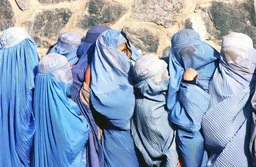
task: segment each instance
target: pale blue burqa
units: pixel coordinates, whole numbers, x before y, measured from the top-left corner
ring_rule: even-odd
[[[88,140],[88,133],[89,127],[85,118],[85,117],[80,114],[78,106],[71,99],[67,97],[68,90],[73,81],[71,70],[67,58],[61,55],[54,53],[52,53],[45,56],[40,60],[38,68],[38,73],[36,77],[35,95],[33,100],[35,117],[36,132],[34,138],[34,146],[31,166],[36,167],[82,167],[86,166],[85,146]]]
[[[80,34],[73,32],[66,32],[64,33],[63,33],[59,36],[58,41],[50,51],[49,53],[57,53],[64,56],[68,59],[70,65],[74,65],[78,62],[79,58],[78,53],[77,55],[78,48],[81,43],[82,39],[82,37]]]
[[[209,154],[209,158],[207,166],[234,166],[238,167],[251,166],[251,159],[249,155],[249,150],[250,128],[252,107],[250,101],[251,91],[255,85],[255,83],[251,83],[255,76],[254,76],[256,57],[256,52],[253,48],[253,44],[250,37],[241,33],[231,33],[223,38],[221,53],[221,59],[219,64],[210,83],[209,90],[211,97],[210,105],[202,120],[202,126],[206,147]]]
[[[128,41],[122,36],[120,31],[109,29],[111,30],[106,31],[99,36],[96,42],[95,50],[91,65],[91,102],[96,111],[102,116],[102,122],[101,122],[103,131],[102,142],[106,167],[115,167],[120,166],[135,167],[139,166],[138,160],[135,151],[134,143],[130,131],[130,121],[134,111],[135,103],[135,97],[129,73],[132,66],[132,63],[124,53],[116,49],[116,47]]]
[[[170,121],[174,123],[177,127],[177,144],[183,164],[186,166],[197,167],[206,165],[207,155],[205,150],[203,137],[200,131],[201,127],[201,122],[203,114],[207,111],[210,99],[210,96],[208,92],[208,85],[216,67],[219,54],[216,50],[206,43],[201,40],[198,33],[192,30],[185,29],[178,32],[172,37],[172,46],[169,57],[169,72],[170,78],[167,101],[167,106],[168,108]],[[183,80],[183,74],[186,68],[194,68],[198,73],[198,80],[189,83]]]
[[[168,88],[169,78],[167,69],[167,65],[164,61],[159,59],[154,55],[146,55],[138,58],[134,66],[134,70],[133,71],[136,82],[135,87],[134,85],[135,90],[136,100],[135,110],[133,118],[131,122],[131,130],[134,141],[137,148],[140,152],[147,166],[162,167],[176,167],[178,162],[178,156],[176,148],[175,137],[175,131],[172,124],[168,120],[168,112],[166,106],[166,97]]]
[[[13,27],[4,31],[0,41],[2,48],[0,52],[0,103],[0,167],[29,167],[30,165],[31,149],[33,145],[33,138],[35,130],[35,123],[32,106],[33,92],[35,86],[34,82],[34,78],[37,72],[37,68],[39,59],[37,54],[36,47],[34,43],[25,29],[18,27]]]

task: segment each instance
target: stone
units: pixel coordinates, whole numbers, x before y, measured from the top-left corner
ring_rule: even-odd
[[[60,30],[65,27],[65,26],[68,22],[72,14],[72,13],[69,9],[59,8],[61,9],[57,9],[40,12],[41,13],[37,14],[33,21],[31,23],[31,32],[32,36],[39,38],[45,38],[54,40],[58,40],[57,39],[60,33]]]
[[[167,57],[169,60],[169,55],[171,47],[172,46],[167,46],[169,47],[166,47],[163,51],[161,56],[160,56],[164,61]]]
[[[184,4],[183,0],[160,0],[162,1],[156,0],[135,0],[134,5],[134,9],[133,14],[130,18],[135,19],[142,21],[146,21],[153,22],[155,23],[166,27],[170,24],[174,24],[177,20],[178,17],[184,6]]]
[[[29,9],[30,5],[30,4],[29,0],[15,0],[16,2],[16,3],[21,10],[25,10]]]
[[[2,31],[10,27],[13,27],[15,24],[14,16],[14,12],[10,3],[8,0],[0,0],[0,31]]]
[[[230,33],[231,32],[237,32],[244,33],[248,35],[253,39],[254,43],[254,48],[256,45],[256,26],[255,28],[256,23],[254,6],[254,2],[250,0],[246,0],[242,2],[212,2],[211,6],[202,10],[205,10],[209,15],[214,27],[210,26],[207,26],[207,31],[211,33],[216,38],[220,40],[226,35]],[[206,21],[210,22],[208,21],[210,20],[205,20]]]
[[[155,53],[157,52],[160,40],[159,40],[158,36],[149,30],[144,28],[136,29],[132,29],[128,27],[124,27],[123,29],[127,34],[127,35],[131,42],[136,48],[141,50],[143,54],[144,53]]]
[[[72,0],[37,0],[42,4],[54,4],[66,1],[70,1],[69,2]]]
[[[95,1],[96,0],[90,0],[87,5],[86,7],[86,11],[82,18],[81,19],[78,24],[78,26],[84,29],[88,29],[96,25],[103,25],[108,26],[114,23],[125,14],[125,13],[128,9],[118,4],[112,3],[107,2],[103,0],[99,0]]]
[[[50,43],[45,40],[42,40],[40,37],[32,36],[32,38],[38,48],[50,48],[51,47]]]

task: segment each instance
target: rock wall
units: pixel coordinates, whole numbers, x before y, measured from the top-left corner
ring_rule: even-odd
[[[45,55],[51,45],[55,44],[59,35],[64,32],[73,31],[85,35],[89,28],[96,25],[105,25],[118,30],[123,29],[128,35],[134,45],[145,53],[158,55],[160,57],[167,57],[171,46],[170,37],[176,32],[184,28],[190,28],[195,30],[200,34],[201,38],[219,50],[222,37],[232,31],[245,33],[253,39],[256,47],[256,25],[255,8],[256,0],[163,0],[0,0],[0,32],[12,26],[21,26],[27,29],[36,43],[40,57]]]

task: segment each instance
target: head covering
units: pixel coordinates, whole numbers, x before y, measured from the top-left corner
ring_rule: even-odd
[[[201,41],[198,33],[193,30],[186,29],[178,32],[172,37],[172,47],[169,56],[169,70],[170,78],[167,101],[167,106],[170,113],[170,120],[178,127],[177,136],[177,144],[181,154],[185,166],[203,166],[206,160],[204,156],[206,155],[204,149],[203,137],[200,132],[201,126],[201,119],[208,106],[210,97],[208,93],[208,85],[216,67],[217,61],[219,55],[217,51],[205,42]],[[195,84],[188,84],[183,81],[183,77],[184,71],[189,68],[194,68],[198,73],[199,77]]]
[[[83,38],[82,41],[81,45],[78,48],[77,53],[80,58],[76,66],[72,68],[72,73],[74,80],[74,88],[72,96],[72,99],[75,100],[75,99],[79,94],[80,88],[81,90],[82,85],[85,80],[85,72],[88,66],[91,62],[92,58],[94,52],[95,44],[94,44],[98,36],[103,32],[111,28],[104,26],[95,26],[88,30],[86,37]]]
[[[88,132],[89,128],[86,119],[80,115],[78,107],[73,101],[66,96],[67,85],[72,81],[72,73],[67,58],[61,55],[54,53],[52,53],[45,56],[40,60],[38,68],[39,72],[36,77],[36,83],[34,99],[34,107],[36,123],[36,129],[34,143],[34,153],[32,159],[32,166],[44,166],[46,163],[50,166],[85,166],[85,145],[88,139]]]
[[[205,143],[209,154],[208,166],[251,166],[251,160],[249,154],[249,138],[248,131],[250,131],[251,112],[252,108],[250,102],[251,86],[252,79],[254,75],[255,67],[256,52],[253,48],[252,41],[247,35],[240,33],[231,33],[223,38],[220,63],[218,68],[215,72],[213,77],[210,83],[209,90],[211,97],[210,107],[203,117],[202,123],[202,127],[205,139]]]
[[[138,166],[138,160],[136,156],[133,140],[130,133],[130,120],[133,114],[135,103],[135,98],[133,92],[133,86],[130,81],[129,74],[132,64],[129,58],[122,52],[116,49],[118,45],[118,41],[123,38],[120,31],[109,29],[111,30],[106,31],[99,36],[96,42],[95,50],[91,65],[91,102],[96,111],[102,115],[104,120],[103,125],[103,136],[102,141],[105,159],[105,165],[110,166],[122,166],[124,163],[128,166]]]
[[[64,56],[68,59],[70,65],[75,65],[79,59],[78,54],[77,56],[77,51],[78,47],[81,43],[82,37],[81,35],[74,32],[66,32],[64,33],[63,33],[59,36],[58,41],[55,45],[50,51],[49,53],[57,53]]]
[[[143,156],[142,161],[146,162],[147,166],[164,166],[168,167],[173,166],[177,166],[178,160],[178,155],[176,150],[175,137],[175,133],[172,126],[168,120],[168,112],[166,109],[166,98],[168,87],[169,80],[167,68],[167,64],[162,60],[158,59],[155,55],[145,55],[138,58],[134,66],[134,70],[133,71],[136,82],[136,85],[134,86],[136,97],[136,103],[135,112],[131,122],[131,130],[134,141],[137,148]]]
[[[78,104],[80,111],[85,117],[86,118],[90,128],[89,131],[89,139],[87,144],[86,145],[86,162],[87,167],[96,167],[103,166],[104,164],[104,157],[102,148],[100,142],[98,138],[98,128],[97,124],[96,124],[91,111],[89,107],[82,101],[79,95],[80,90],[85,80],[85,73],[88,66],[91,62],[92,57],[94,52],[95,44],[94,44],[99,35],[110,28],[103,26],[95,26],[88,30],[88,31],[86,35],[83,39],[81,44],[78,48],[77,52],[79,57],[81,57],[75,67],[72,68],[72,73],[74,80],[73,88],[72,99]]]
[[[138,58],[134,66],[134,70],[133,71],[135,79],[138,82],[145,80],[149,80],[154,83],[157,84],[158,84],[163,81],[167,81],[169,79],[168,74],[166,61],[158,59],[155,55],[145,55]]]
[[[31,147],[32,147],[34,131],[35,131],[34,120],[32,105],[32,101],[34,85],[34,78],[37,72],[38,58],[36,47],[34,43],[25,29],[18,27],[13,27],[4,31],[1,37],[0,41],[2,48],[0,51],[0,78],[1,82],[0,87],[0,97],[1,101],[0,106],[0,136],[1,140],[0,145],[0,166],[5,166],[9,167],[14,166],[30,166]]]

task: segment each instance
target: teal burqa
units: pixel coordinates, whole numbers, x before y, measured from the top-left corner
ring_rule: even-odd
[[[4,31],[0,41],[2,49],[0,51],[0,167],[29,167],[30,165],[31,150],[33,142],[33,137],[35,130],[35,128],[32,104],[34,85],[34,78],[36,74],[39,59],[36,51],[36,47],[26,30],[18,27],[13,27]]]
[[[78,106],[69,98],[67,96],[73,81],[71,70],[67,58],[64,57],[55,53],[51,53],[43,57],[39,63],[38,70],[39,72],[36,77],[36,81],[35,94],[33,103],[36,122],[36,130],[34,140],[34,147],[32,161],[32,166],[37,167],[55,167],[59,166],[64,167],[81,167],[86,165],[85,146],[88,139],[88,133],[89,127],[85,118],[80,114]]]

